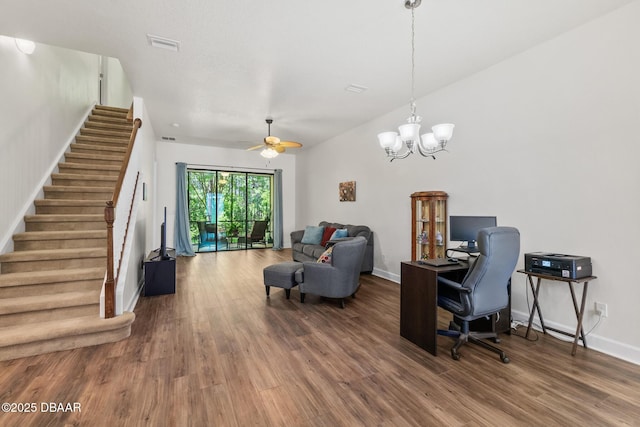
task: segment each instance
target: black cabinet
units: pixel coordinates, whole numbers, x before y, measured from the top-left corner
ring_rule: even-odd
[[[161,259],[158,251],[152,251],[144,261],[144,284],[143,295],[148,296],[168,294],[174,294],[176,287],[176,265],[175,250],[168,250],[169,259]]]

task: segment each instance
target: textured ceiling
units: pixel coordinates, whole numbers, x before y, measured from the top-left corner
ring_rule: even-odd
[[[267,131],[264,117],[273,116],[272,135],[312,146],[406,104],[410,97],[410,56],[411,14],[402,0],[334,0],[312,1],[288,0],[253,1],[245,0],[57,0],[0,0],[0,34],[30,39],[42,43],[119,58],[135,95],[144,98],[156,135],[175,137],[178,142],[205,144],[243,149],[261,142]],[[624,0],[423,0],[416,13],[416,98],[432,92],[632,1]],[[149,47],[147,33],[182,42],[179,53]],[[352,83],[369,88],[359,95],[344,89]]]

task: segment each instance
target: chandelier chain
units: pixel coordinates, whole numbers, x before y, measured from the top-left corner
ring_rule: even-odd
[[[415,112],[416,108],[415,101],[415,48],[415,6],[412,6],[411,9],[412,27],[411,25],[411,56],[412,60],[411,71],[411,112],[412,118],[415,118]]]

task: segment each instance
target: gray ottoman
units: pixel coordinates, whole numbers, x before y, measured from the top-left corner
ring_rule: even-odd
[[[298,284],[295,280],[295,275],[296,271],[302,268],[302,263],[294,261],[288,261],[265,267],[263,270],[264,282],[267,297],[269,297],[270,288],[271,286],[278,287],[285,289],[286,297],[288,300],[290,296],[290,289]]]

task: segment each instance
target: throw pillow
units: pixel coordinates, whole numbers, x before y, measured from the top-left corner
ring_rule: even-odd
[[[301,242],[301,243],[305,244],[309,244],[318,245],[321,243],[324,227],[320,226],[307,226],[305,229]]]
[[[325,227],[320,245],[325,246],[328,240],[330,240],[331,236],[332,236],[336,229],[337,228],[331,227]]]
[[[332,256],[333,246],[331,246],[323,252],[323,254],[318,258],[317,263],[324,263],[331,264]]]
[[[348,237],[348,230],[346,229],[336,229],[335,231],[329,240],[332,240],[340,238]]]

